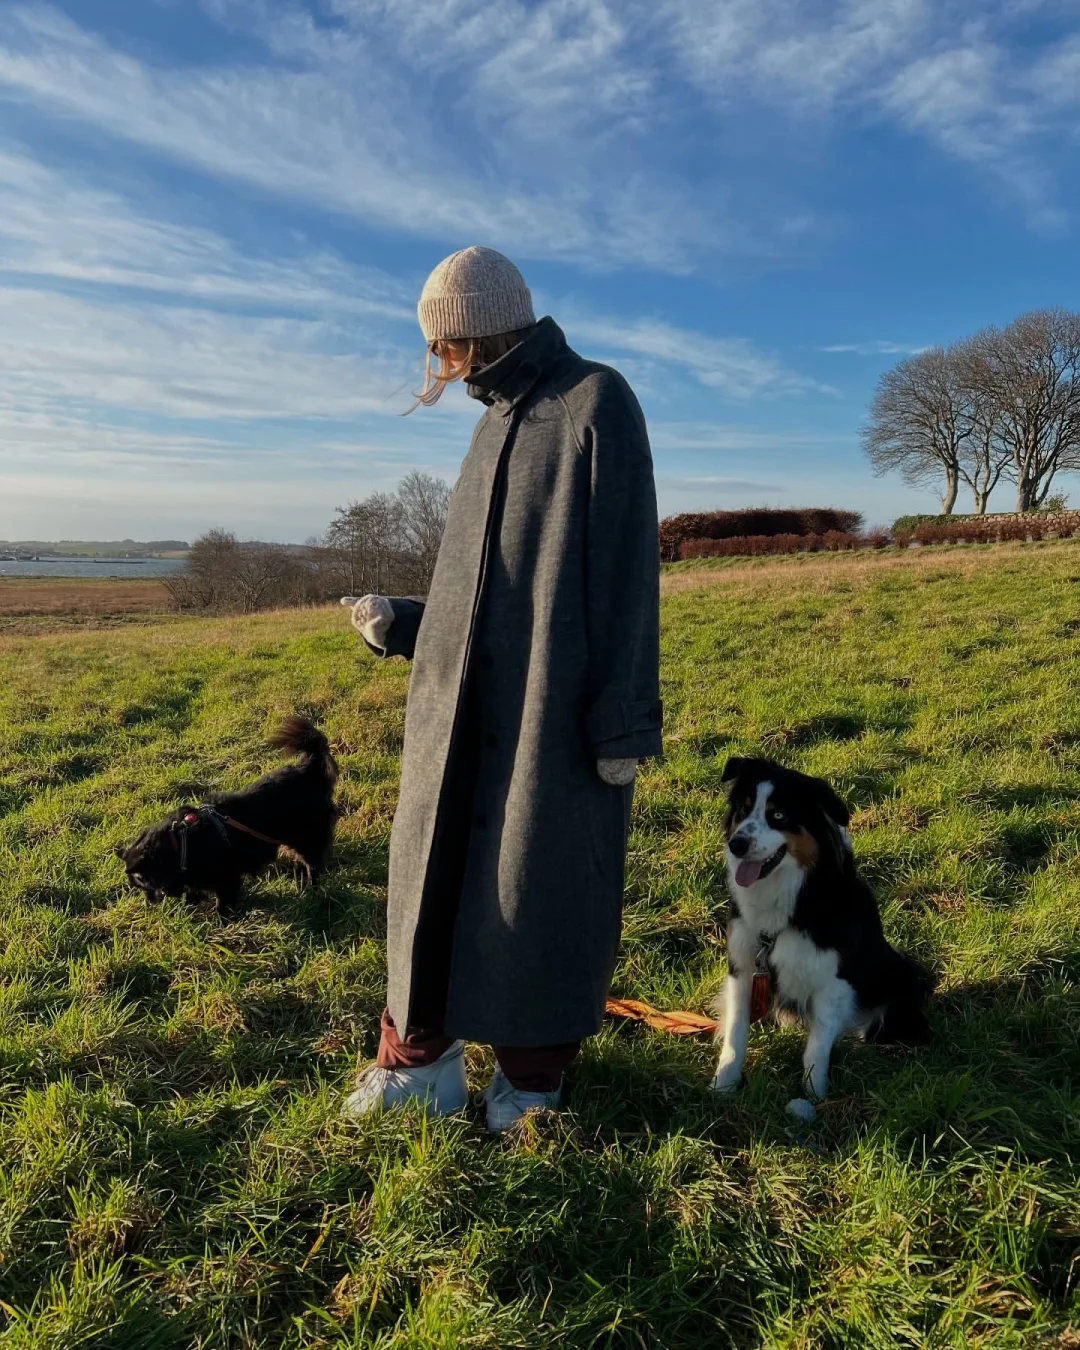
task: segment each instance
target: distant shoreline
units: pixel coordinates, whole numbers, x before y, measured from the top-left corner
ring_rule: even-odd
[[[191,544],[182,540],[72,540],[0,539],[0,560],[6,561],[101,560],[118,563],[166,559],[174,560],[187,558]]]

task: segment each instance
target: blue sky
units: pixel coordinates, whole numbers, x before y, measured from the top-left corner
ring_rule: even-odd
[[[428,270],[452,249],[480,242],[508,252],[579,351],[619,366],[638,390],[650,422],[663,510],[769,503],[856,506],[873,522],[934,505],[933,495],[869,475],[857,434],[877,376],[903,354],[1046,305],[1080,306],[1076,242],[1080,192],[1080,10],[1076,0],[252,0],[102,0],[0,3],[0,537],[189,537],[214,524],[248,535],[298,541],[321,529],[337,506],[421,468],[454,479],[477,408],[461,395],[401,419],[423,364],[414,303]]]

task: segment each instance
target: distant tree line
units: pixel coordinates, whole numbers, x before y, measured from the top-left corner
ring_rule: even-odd
[[[905,359],[881,377],[863,433],[863,446],[877,475],[897,471],[909,485],[934,485],[942,490],[942,514],[952,514],[962,485],[971,492],[975,514],[985,514],[991,493],[1003,480],[1015,486],[1017,512],[1037,511],[1047,505],[1056,474],[1080,470],[1080,314],[1053,309],[1025,314],[1003,328],[990,327],[947,348],[936,347]]]
[[[187,541],[177,540],[159,540],[139,541],[126,539],[119,541],[91,541],[61,540],[57,541],[23,540],[14,541],[0,540],[0,547],[42,553],[81,556],[147,556],[172,552],[186,552],[190,547]]]
[[[239,540],[233,533],[211,529],[193,542],[182,571],[164,580],[175,606],[182,611],[254,612],[274,608],[320,604],[347,594],[426,594],[445,524],[451,488],[442,479],[416,472],[403,479],[395,492],[374,494],[340,508],[322,536],[301,546]]]

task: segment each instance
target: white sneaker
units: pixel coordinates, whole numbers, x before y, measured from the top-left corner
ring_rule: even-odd
[[[515,1088],[504,1075],[501,1069],[496,1069],[492,1079],[483,1094],[486,1110],[487,1127],[492,1133],[501,1134],[519,1121],[531,1110],[558,1108],[561,1099],[562,1083],[556,1090],[548,1092],[530,1092]]]
[[[346,1100],[343,1110],[348,1117],[357,1118],[385,1109],[399,1107],[412,1100],[421,1101],[428,1116],[447,1116],[462,1110],[469,1102],[464,1057],[464,1041],[454,1042],[436,1062],[425,1067],[385,1069],[373,1063],[361,1071],[355,1089]]]

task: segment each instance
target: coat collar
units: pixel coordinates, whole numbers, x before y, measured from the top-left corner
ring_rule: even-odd
[[[565,335],[551,317],[542,318],[525,339],[498,360],[471,374],[467,386],[469,395],[504,412],[515,408],[533,388],[539,380],[567,350]]]

